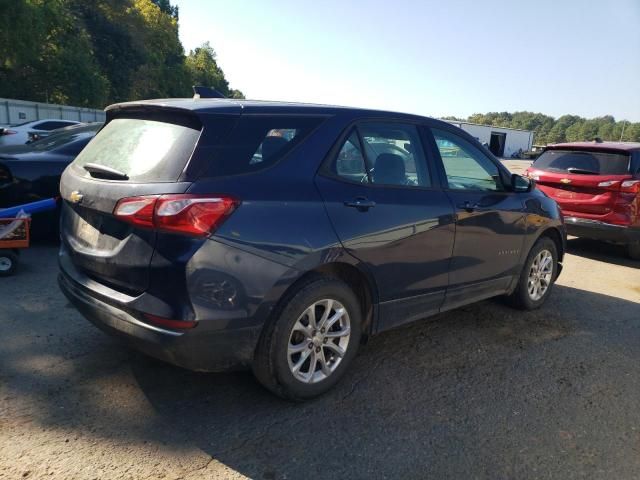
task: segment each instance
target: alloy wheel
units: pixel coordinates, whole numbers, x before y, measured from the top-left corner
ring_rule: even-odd
[[[342,303],[332,299],[323,299],[315,302],[304,310],[295,323],[290,334],[287,349],[288,364],[291,372],[296,379],[304,383],[312,384],[324,380],[334,372],[343,359],[349,344],[351,329],[349,313]]]
[[[547,291],[551,283],[553,271],[553,256],[550,251],[545,249],[539,252],[535,257],[531,265],[528,278],[527,289],[529,296],[532,300],[537,301],[543,297]]]

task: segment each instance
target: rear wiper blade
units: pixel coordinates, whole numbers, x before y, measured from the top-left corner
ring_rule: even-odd
[[[92,177],[119,180],[127,180],[129,179],[128,175],[120,171],[103,165],[92,163],[88,163],[82,166]]]
[[[599,172],[596,172],[585,169],[574,167],[570,167],[566,169],[567,172],[577,174],[598,175],[599,175]]]

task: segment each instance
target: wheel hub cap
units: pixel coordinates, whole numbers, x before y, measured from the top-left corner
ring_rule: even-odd
[[[7,271],[11,268],[12,264],[11,260],[8,258],[4,257],[0,257],[0,271]]]

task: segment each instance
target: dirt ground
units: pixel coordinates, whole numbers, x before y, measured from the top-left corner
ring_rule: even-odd
[[[621,248],[572,238],[564,270],[546,306],[537,312],[519,313],[495,301],[482,302],[377,336],[364,346],[345,379],[330,393],[307,404],[284,403],[261,388],[249,373],[199,374],[166,365],[129,350],[93,327],[76,312],[57,289],[56,246],[38,246],[25,252],[18,276],[0,279],[0,478],[138,479],[255,478],[519,478],[640,478],[640,263],[625,259]]]

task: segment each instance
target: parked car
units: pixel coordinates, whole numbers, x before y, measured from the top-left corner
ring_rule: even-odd
[[[258,380],[279,396],[303,400],[325,392],[339,380],[352,361],[363,338],[408,322],[494,296],[504,295],[518,308],[535,309],[544,303],[560,270],[565,247],[565,234],[558,206],[525,178],[511,174],[471,136],[446,122],[405,114],[336,107],[255,101],[176,99],[119,104],[107,108],[107,124],[61,176],[62,205],[59,285],[72,303],[94,324],[151,355],[188,369],[212,371],[251,366]],[[381,143],[396,146],[375,155]]]
[[[66,166],[74,160],[77,155],[95,135],[103,123],[77,125],[60,130],[48,137],[26,145],[0,147],[0,208],[5,208],[59,196],[59,187],[60,177]],[[34,237],[57,237],[59,210],[34,214],[32,220],[32,232]]]
[[[541,190],[558,202],[564,214],[567,230],[570,235],[608,241],[626,245],[629,256],[634,259],[640,259],[640,143],[594,141],[559,144],[548,146],[527,172],[528,176],[536,181]]]
[[[79,124],[80,122],[70,120],[52,119],[43,119],[41,120],[31,121],[7,127],[0,128],[0,147],[10,145],[21,145],[39,138],[43,138],[49,135],[54,130],[70,126]]]

